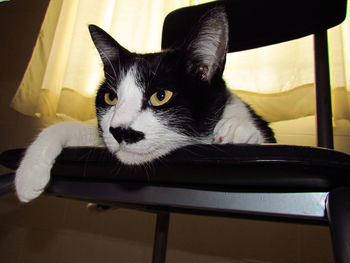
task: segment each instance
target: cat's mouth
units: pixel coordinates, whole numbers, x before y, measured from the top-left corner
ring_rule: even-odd
[[[156,159],[169,152],[170,151],[163,149],[165,148],[155,143],[151,145],[144,139],[136,143],[126,143],[125,141],[118,143],[112,135],[107,132],[104,137],[104,141],[106,146],[109,150],[112,153],[123,163],[129,165],[138,165],[143,163],[150,162]]]
[[[168,153],[168,151],[162,151],[161,147],[152,147],[152,149],[149,148],[145,149],[133,149],[132,147],[124,146],[121,145],[121,147],[119,147],[119,150],[115,152],[115,153],[117,157],[122,163],[130,165],[136,165],[148,162],[150,162]]]

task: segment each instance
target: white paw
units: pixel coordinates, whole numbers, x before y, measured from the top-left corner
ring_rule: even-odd
[[[50,179],[50,175],[51,169],[57,157],[60,153],[63,147],[68,146],[80,146],[97,145],[100,141],[98,131],[95,126],[73,122],[71,123],[58,123],[43,130],[32,144],[28,148],[22,161],[16,172],[15,183],[16,193],[21,202],[28,202],[39,196],[44,190]]]
[[[246,120],[241,120],[238,118],[233,117],[231,118],[226,118],[219,121],[216,126],[214,130],[214,143],[223,143],[221,144],[230,143],[239,143],[258,144],[263,142],[263,138],[261,134],[253,124]]]
[[[50,179],[50,175],[51,165],[44,162],[40,162],[32,163],[32,159],[31,161],[24,159],[19,167],[16,172],[15,183],[16,192],[18,197],[20,201],[24,202],[28,202],[34,199],[40,195],[44,190]]]

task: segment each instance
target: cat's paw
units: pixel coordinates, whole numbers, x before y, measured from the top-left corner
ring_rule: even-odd
[[[50,171],[52,166],[44,162],[36,163],[32,163],[27,160],[23,160],[16,172],[15,183],[16,193],[18,197],[21,202],[28,202],[38,197],[44,190],[49,181],[50,177]]]
[[[228,143],[239,143],[258,144],[262,143],[264,140],[261,134],[253,124],[245,120],[242,120],[238,118],[233,117],[229,118],[226,118],[219,121],[216,126],[214,130],[214,143],[219,143],[223,144]]]

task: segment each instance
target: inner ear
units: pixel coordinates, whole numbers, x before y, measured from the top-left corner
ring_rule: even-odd
[[[226,13],[224,7],[218,7],[211,10],[202,17],[193,31],[189,39],[185,44],[185,48],[187,55],[187,70],[195,74],[203,81],[210,82],[215,74],[218,73],[222,74],[225,62],[228,45],[228,22]]]
[[[199,65],[198,71],[198,75],[202,81],[206,81],[208,80],[209,70],[208,66],[204,64],[200,66]]]

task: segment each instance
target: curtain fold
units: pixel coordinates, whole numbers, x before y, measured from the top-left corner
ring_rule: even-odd
[[[160,51],[162,26],[165,16],[174,9],[193,4],[193,0],[164,1],[160,0],[129,1],[115,0],[51,0],[29,64],[11,105],[18,111],[26,115],[37,116],[43,119],[74,119],[85,121],[95,118],[94,97],[98,86],[102,79],[102,67],[99,56],[89,36],[88,24],[97,24],[116,38],[119,43],[131,51],[143,53]],[[298,118],[315,114],[314,99],[313,47],[312,36],[297,40],[252,50],[229,54],[224,76],[228,86],[247,102],[268,121],[278,121]],[[335,119],[350,119],[350,24],[348,19],[342,24],[328,31],[330,56],[333,109]],[[200,3],[209,1],[194,1]]]
[[[229,57],[224,74],[226,81],[232,90],[248,103],[252,105],[255,110],[267,120],[272,122],[299,118],[316,114],[315,113],[314,68],[313,47],[313,37],[309,36],[300,39],[279,44],[256,49],[229,54]],[[335,121],[340,120],[350,120],[350,28],[349,9],[348,7],[346,20],[340,25],[328,30],[328,38],[332,96],[333,114]]]

